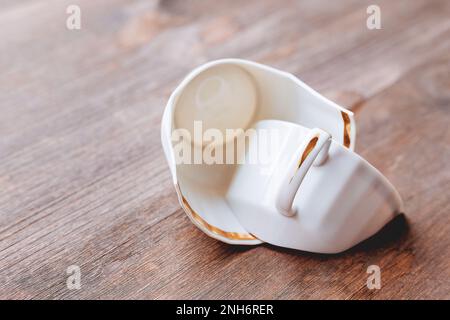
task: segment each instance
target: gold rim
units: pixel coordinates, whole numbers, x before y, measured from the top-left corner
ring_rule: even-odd
[[[351,143],[350,135],[351,133],[351,123],[349,115],[346,112],[342,111],[341,110],[341,114],[344,122],[344,124],[343,143],[345,147],[349,148]]]
[[[310,153],[314,148],[316,145],[318,141],[318,137],[317,136],[310,140],[310,141],[304,151],[300,160],[298,164],[297,170],[298,170],[304,161]]]
[[[228,239],[233,240],[257,240],[259,239],[249,233],[245,233],[231,232],[225,231],[210,224],[201,217],[190,205],[186,198],[182,195],[181,190],[178,185],[174,185],[179,192],[181,197],[183,207],[188,214],[200,225],[209,231],[215,234]]]
[[[318,137],[316,135],[314,138],[310,140],[303,153],[299,161],[297,166],[296,171],[296,173],[307,157],[309,155],[316,145],[318,141]],[[291,178],[289,182],[289,184],[290,184],[295,176],[295,173]]]

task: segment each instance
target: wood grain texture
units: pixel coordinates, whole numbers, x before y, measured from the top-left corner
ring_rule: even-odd
[[[443,0],[387,1],[277,1],[210,1],[41,0],[0,2],[0,264],[0,298],[66,299],[146,299],[180,298],[283,299],[450,298],[450,18],[450,2]],[[160,144],[160,122],[164,106],[171,91],[187,72],[201,63],[221,57],[237,57],[255,60],[292,72],[316,89],[355,111],[358,128],[357,151],[385,174],[398,188],[405,201],[406,218],[396,219],[375,237],[343,254],[319,255],[282,249],[267,245],[248,248],[227,245],[209,238],[191,224],[180,208]],[[78,4],[82,10],[82,30],[68,31],[65,26],[67,4]],[[369,4],[379,4],[382,12],[382,30],[366,29],[366,9]],[[69,291],[66,286],[66,268],[73,264],[81,266],[82,289]],[[372,264],[380,265],[382,273],[382,290],[368,290],[366,268]]]

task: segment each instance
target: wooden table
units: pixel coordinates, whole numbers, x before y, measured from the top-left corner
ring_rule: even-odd
[[[295,1],[195,1],[59,0],[19,1],[1,1],[0,29],[0,298],[62,299],[179,298],[283,299],[450,298],[450,2],[445,0]],[[320,92],[355,111],[358,129],[357,151],[385,174],[399,190],[405,202],[406,219],[397,219],[375,237],[343,254],[322,255],[286,250],[267,245],[249,248],[232,246],[211,239],[191,224],[179,205],[160,143],[160,120],[170,92],[191,69],[206,61],[222,57],[238,57],[254,60],[294,73]],[[380,5],[382,30],[368,30],[366,8],[371,4]],[[68,30],[66,8],[71,3],[81,7],[81,30]],[[82,288],[70,291],[66,285],[69,265],[80,266]],[[366,285],[370,264],[381,267],[381,290],[369,290]]]

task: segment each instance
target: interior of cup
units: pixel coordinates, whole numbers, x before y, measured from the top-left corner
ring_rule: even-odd
[[[254,117],[258,101],[258,92],[253,78],[248,72],[238,65],[232,64],[221,64],[213,66],[202,71],[198,74],[185,85],[176,102],[174,114],[174,124],[175,128],[182,128],[189,131],[191,138],[191,142],[197,146],[204,146],[211,143],[218,144],[229,142],[233,136],[225,134],[227,130],[247,129],[250,125]],[[212,141],[195,132],[211,132],[212,135],[220,133],[223,137],[223,141]]]

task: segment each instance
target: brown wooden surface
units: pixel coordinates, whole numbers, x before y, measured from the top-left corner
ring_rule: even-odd
[[[316,298],[450,298],[450,2],[445,0],[374,1],[258,1],[128,1],[124,0],[68,1],[7,1],[0,3],[0,298],[233,298],[281,298],[285,299]],[[221,57],[240,57],[272,65],[295,74],[320,92],[355,110],[358,130],[357,151],[383,172],[398,188],[405,202],[406,219],[397,219],[374,238],[343,254],[331,256],[292,251],[265,245],[249,248],[230,246],[209,238],[191,224],[178,203],[160,143],[160,119],[169,94],[188,71],[206,61]],[[67,4],[79,4],[82,10],[82,30],[69,32],[65,26]],[[81,266],[83,288],[74,291],[66,288],[66,268],[73,264]],[[373,3],[381,6],[382,30],[366,29],[366,7]],[[381,266],[382,290],[368,290],[366,268],[372,264]]]

